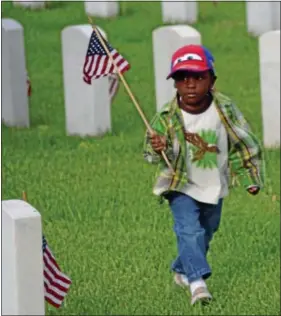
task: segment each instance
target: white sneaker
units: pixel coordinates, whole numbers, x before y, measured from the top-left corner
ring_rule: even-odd
[[[191,305],[193,305],[198,302],[200,302],[204,305],[208,304],[212,299],[212,297],[211,295],[206,287],[198,287],[194,292],[192,295],[191,301]]]
[[[189,283],[187,278],[186,275],[177,273],[175,273],[174,278],[174,282],[178,285],[182,287],[189,287]]]

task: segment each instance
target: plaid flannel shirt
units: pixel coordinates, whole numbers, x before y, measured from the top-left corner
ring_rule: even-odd
[[[249,125],[238,108],[233,103],[228,97],[215,91],[213,94],[215,104],[219,115],[228,135],[229,151],[228,155],[229,175],[229,182],[230,186],[235,182],[243,185],[246,189],[253,185],[263,188],[265,169],[264,165],[263,152],[258,140],[252,132]],[[166,137],[167,141],[167,146],[165,152],[175,172],[174,174],[167,166],[162,156],[154,152],[150,142],[149,134],[146,130],[144,145],[144,157],[147,162],[154,164],[158,164],[156,175],[156,182],[154,186],[153,193],[160,196],[169,191],[176,191],[181,189],[188,181],[188,173],[186,161],[186,143],[184,135],[184,127],[182,114],[177,101],[177,97],[170,103],[165,105],[154,117],[151,123],[152,129],[158,134]]]

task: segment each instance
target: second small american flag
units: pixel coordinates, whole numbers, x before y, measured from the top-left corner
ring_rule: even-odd
[[[111,74],[115,74],[117,71],[102,45],[97,35],[95,30],[93,30],[90,40],[84,64],[83,71],[84,76],[83,79],[86,83],[91,84],[91,79],[97,79],[104,76]],[[130,65],[127,60],[123,58],[123,56],[119,54],[117,50],[113,48],[104,40],[105,43],[113,59],[115,64],[118,68],[121,74],[130,69]]]
[[[61,270],[50,248],[49,247],[45,237],[43,236],[42,240],[43,246],[43,265],[44,269],[43,273],[44,277],[45,299],[47,302],[57,308],[61,306],[66,295],[72,282],[69,277],[64,274]]]

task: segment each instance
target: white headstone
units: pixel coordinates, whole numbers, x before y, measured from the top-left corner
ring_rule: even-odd
[[[171,79],[167,80],[166,78],[170,71],[171,58],[173,53],[178,49],[183,46],[191,44],[201,44],[201,36],[199,32],[193,28],[189,26],[183,25],[176,25],[174,26],[166,26],[157,28],[153,32],[153,49],[154,71],[155,84],[156,98],[157,110],[161,109],[162,106],[173,98],[175,94],[175,90],[173,86],[173,80]]]
[[[263,34],[272,30],[279,29],[280,27],[280,2],[278,10],[278,5],[271,1],[246,1],[246,11],[247,29],[248,33],[254,36],[259,36]]]
[[[184,22],[191,24],[196,22],[197,21],[198,11],[198,5],[197,1],[165,1],[161,0],[162,16],[162,21],[165,23],[186,23]]]
[[[276,30],[280,30],[280,1],[274,1],[276,2],[272,2],[273,10],[273,29]]]
[[[42,239],[41,218],[40,214],[29,204],[21,200],[6,200],[2,202],[2,315],[45,315],[43,268]]]
[[[271,147],[280,146],[280,29],[263,34],[259,39],[260,72],[261,99],[262,105],[263,133],[263,139],[265,147]]]
[[[23,27],[16,21],[12,19],[2,19],[1,29],[2,27],[2,108],[2,120],[7,126],[29,127],[29,110],[28,106],[27,83],[26,64],[25,59],[24,38]]]
[[[20,0],[13,1],[14,5],[17,6],[21,6],[26,8],[35,9],[40,9],[45,7],[45,1],[29,1],[21,0]]]
[[[63,68],[64,91],[66,118],[66,127],[68,135],[90,136],[97,136],[105,133],[111,130],[111,118],[109,88],[108,76],[93,80],[91,85],[86,84],[83,80],[83,68],[90,37],[92,33],[92,29],[90,25],[76,25],[67,27],[62,31],[62,46]],[[105,39],[106,33],[100,29]]]
[[[85,11],[87,15],[105,18],[110,17],[117,16],[119,12],[119,5],[118,1],[103,1],[105,2],[97,1],[84,1],[85,3]]]

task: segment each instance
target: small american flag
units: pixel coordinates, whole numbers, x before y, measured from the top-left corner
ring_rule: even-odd
[[[62,273],[48,245],[45,237],[43,235],[43,252],[44,280],[45,300],[50,304],[57,308],[60,307],[69,289],[72,282],[66,275]]]
[[[114,65],[108,56],[99,39],[97,35],[95,30],[93,30],[89,43],[84,64],[83,71],[83,75],[84,73],[83,79],[86,83],[91,84],[91,79],[97,79],[103,76],[116,73],[116,69],[115,69]],[[130,65],[127,60],[124,59],[122,55],[119,54],[117,50],[113,48],[103,39],[113,59],[116,66],[117,66],[121,73],[123,73],[129,69]],[[102,35],[99,33],[100,37]]]
[[[115,96],[116,96],[119,86],[119,78],[117,74],[110,74],[109,77],[109,90],[110,102],[112,103]]]

